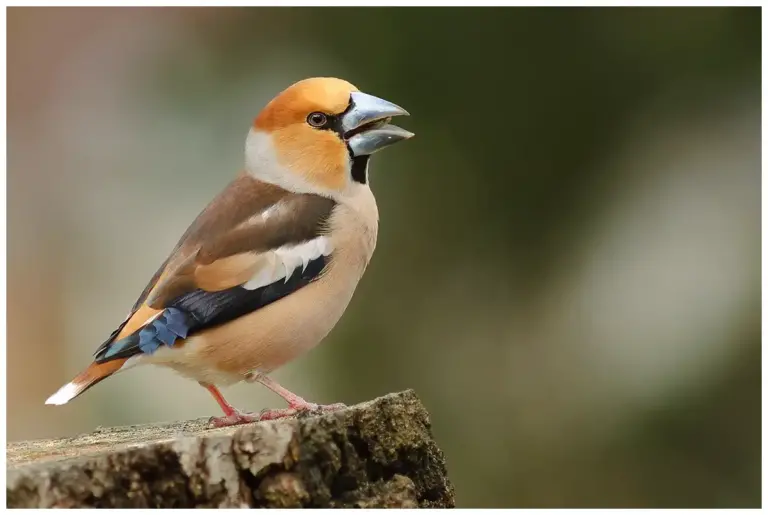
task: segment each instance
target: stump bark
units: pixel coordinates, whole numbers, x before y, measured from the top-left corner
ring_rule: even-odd
[[[290,419],[260,422],[231,428],[210,429],[206,419],[164,424],[106,428],[72,438],[9,443],[7,453],[7,504],[8,508],[91,507],[397,507],[454,507],[454,490],[447,476],[444,456],[433,440],[427,411],[412,390],[389,395],[333,413],[318,415],[306,414]]]

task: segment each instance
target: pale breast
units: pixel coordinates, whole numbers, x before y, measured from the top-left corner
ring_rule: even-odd
[[[191,378],[221,385],[231,384],[242,380],[247,373],[254,371],[268,373],[291,361],[315,346],[332,330],[346,309],[375,248],[378,220],[374,199],[367,188],[368,196],[359,203],[368,210],[362,212],[355,206],[340,205],[331,216],[328,236],[334,249],[326,269],[318,279],[284,298],[225,324],[203,331],[188,338],[181,347],[152,355],[151,362],[168,366]]]

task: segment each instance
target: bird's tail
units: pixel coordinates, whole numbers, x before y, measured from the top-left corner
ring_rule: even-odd
[[[61,405],[65,404],[85,391],[92,386],[120,370],[127,359],[117,359],[106,362],[100,363],[93,363],[71,381],[63,386],[55,393],[46,400],[45,404]]]

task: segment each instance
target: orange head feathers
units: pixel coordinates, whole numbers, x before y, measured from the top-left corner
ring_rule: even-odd
[[[331,78],[310,78],[298,82],[289,87],[268,103],[254,121],[254,127],[262,131],[272,132],[302,125],[309,114],[316,111],[334,115],[338,115],[346,110],[350,102],[351,93],[358,90],[355,86],[341,79]]]
[[[350,185],[366,182],[368,157],[374,152],[398,141],[410,138],[413,134],[388,123],[391,117],[408,114],[405,110],[389,102],[361,92],[349,82],[334,78],[310,78],[293,84],[272,100],[255,119],[246,144],[246,169],[258,178],[296,192],[323,194],[335,198],[343,197]]]

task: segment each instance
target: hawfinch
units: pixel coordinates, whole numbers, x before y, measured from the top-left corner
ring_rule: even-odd
[[[270,102],[255,119],[245,142],[245,168],[196,218],[138,298],[128,316],[99,348],[91,365],[47,399],[46,404],[63,405],[108,376],[137,365],[150,364],[166,366],[198,382],[211,393],[225,414],[210,421],[218,427],[292,415],[303,410],[334,410],[344,405],[319,406],[308,402],[279,385],[266,375],[317,345],[340,320],[375,249],[378,225],[378,209],[368,182],[368,165],[372,153],[414,135],[389,123],[391,117],[409,114],[397,105],[362,92],[348,82],[334,78],[308,78],[289,87]],[[287,401],[289,408],[253,414],[238,411],[224,399],[218,388],[243,381],[261,383]]]

